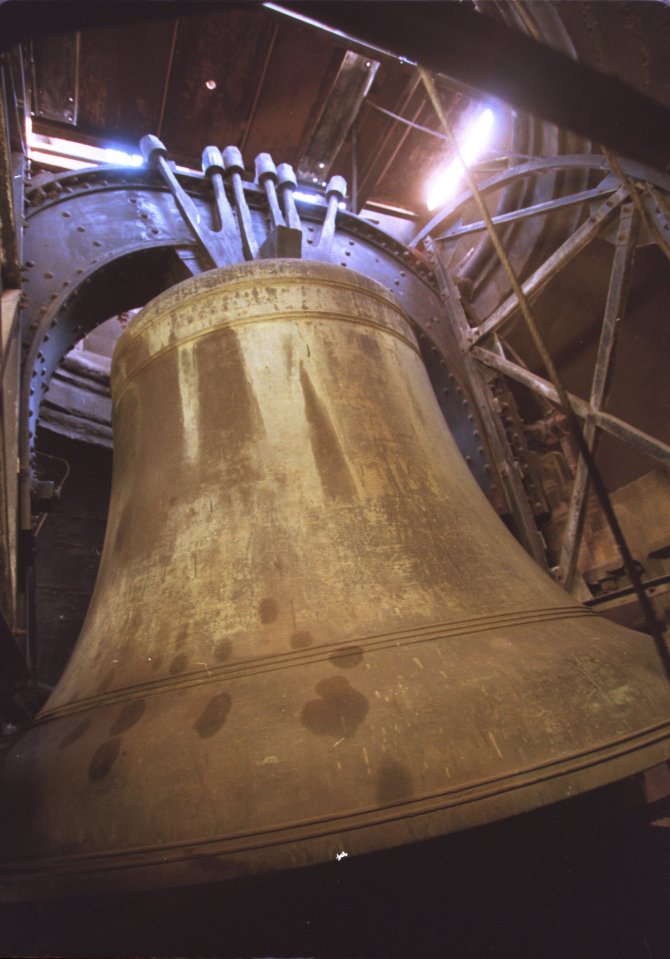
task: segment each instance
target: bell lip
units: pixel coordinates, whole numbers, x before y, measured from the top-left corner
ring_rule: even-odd
[[[565,801],[634,776],[670,758],[670,723],[661,723],[656,734],[637,735],[627,740],[627,747],[613,754],[609,745],[589,753],[589,759],[576,766],[559,761],[547,765],[547,772],[528,781],[511,774],[497,781],[493,790],[483,796],[478,785],[456,791],[452,802],[431,810],[421,808],[425,800],[402,801],[365,813],[345,815],[297,835],[300,825],[278,827],[271,841],[262,833],[262,841],[246,845],[251,854],[244,860],[245,849],[221,849],[231,840],[183,841],[176,852],[174,844],[147,851],[132,851],[61,858],[8,860],[0,868],[0,902],[54,900],[72,897],[154,890],[254,879],[300,868],[321,865],[337,858],[339,852],[353,857],[428,841],[508,819],[535,809],[561,805]],[[562,795],[557,795],[556,782],[563,783]]]

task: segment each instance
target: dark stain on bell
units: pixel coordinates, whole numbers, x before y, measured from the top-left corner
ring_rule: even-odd
[[[343,648],[332,653],[328,658],[331,663],[335,666],[342,669],[350,669],[359,665],[363,660],[364,653],[361,647],[355,646]]]
[[[87,718],[76,725],[58,744],[58,748],[64,749],[74,744],[87,732],[91,725],[91,719]]]
[[[259,605],[259,616],[261,623],[266,624],[266,625],[275,622],[278,616],[278,603],[272,598],[264,598]]]
[[[381,350],[376,335],[365,333],[358,338],[358,342],[361,350],[371,358],[377,360],[381,360]]]
[[[185,653],[180,653],[172,659],[169,669],[170,674],[174,676],[182,672],[187,668],[188,662],[188,658]]]
[[[179,380],[178,350],[169,350],[151,360],[122,395],[119,407],[119,421],[132,425],[133,429],[119,430],[120,441],[115,446],[115,468],[123,475],[132,476],[133,492],[119,512],[119,519],[112,539],[114,556],[122,561],[139,559],[152,555],[154,564],[169,565],[174,547],[175,531],[169,502],[175,487],[179,487],[184,466],[184,423]]]
[[[160,654],[151,658],[151,667],[152,671],[156,671],[161,667],[163,660],[162,654]]]
[[[142,717],[146,708],[145,700],[134,700],[123,707],[109,730],[109,735],[116,736],[132,728]]]
[[[225,662],[232,656],[232,642],[228,639],[223,639],[217,643],[214,649],[214,658],[221,663]]]
[[[109,740],[102,744],[94,753],[88,768],[88,776],[91,781],[101,781],[109,774],[119,754],[122,740],[119,736],[117,738]]]
[[[313,458],[318,471],[322,487],[328,496],[335,499],[353,499],[357,493],[345,455],[327,409],[317,392],[302,361],[300,365],[300,379],[304,400],[306,418],[309,426],[309,432]]]
[[[311,731],[320,735],[328,735],[338,738],[352,736],[364,720],[369,708],[367,699],[350,685],[344,677],[334,676],[320,681],[315,688],[320,698],[307,702],[302,710],[301,719],[304,726]]]
[[[202,446],[217,451],[217,455],[204,459],[200,466],[211,473],[211,478],[221,483],[223,470],[227,486],[243,487],[257,480],[259,475],[255,441],[264,431],[262,415],[251,383],[246,374],[245,358],[235,330],[229,327],[220,327],[215,335],[204,337],[195,344],[194,353],[198,384],[198,429]],[[223,458],[218,451],[223,449],[226,454]]]
[[[201,738],[208,738],[219,732],[225,723],[231,707],[231,698],[227,693],[223,692],[215,696],[209,701],[207,705],[193,725],[194,729]]]
[[[287,370],[290,374],[293,368],[293,360],[294,356],[293,351],[293,336],[289,335],[284,338],[282,344]]]
[[[101,682],[97,688],[97,693],[101,694],[107,691],[111,686],[114,679],[115,673],[115,669],[113,668],[106,673]]]
[[[298,650],[305,649],[313,645],[314,639],[311,633],[307,631],[300,631],[293,634],[290,639],[290,643],[293,649]]]
[[[186,627],[182,627],[178,632],[175,639],[175,644],[177,649],[182,649],[186,643],[188,636],[188,631]]]
[[[407,770],[401,764],[387,758],[383,764],[378,775],[376,792],[378,802],[384,804],[413,797],[414,792],[412,779]]]

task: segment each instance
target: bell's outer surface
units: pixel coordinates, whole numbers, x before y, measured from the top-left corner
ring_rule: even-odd
[[[2,893],[9,898],[211,881],[334,859],[460,830],[552,802],[639,771],[668,757],[670,693],[650,638],[615,626],[578,606],[540,570],[506,531],[469,474],[441,416],[405,313],[379,284],[343,268],[306,261],[270,260],[217,270],[186,281],[153,300],[123,333],[113,363],[115,449],[112,500],[99,577],[84,627],[70,664],[34,727],[21,737],[1,772]]]

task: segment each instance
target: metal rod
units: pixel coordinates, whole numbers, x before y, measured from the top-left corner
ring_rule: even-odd
[[[360,178],[358,189],[359,197],[363,195],[368,182],[375,169],[378,165],[380,157],[386,155],[388,145],[394,132],[394,123],[388,125],[382,138],[375,151],[370,163]],[[402,110],[406,108],[420,83],[420,78],[417,73],[413,73],[410,78],[406,86],[397,109]]]
[[[561,209],[591,201],[613,194],[616,190],[619,184],[610,182],[609,186],[600,186],[596,188],[542,203],[523,209],[509,212],[492,217],[492,221],[495,225],[527,219],[535,216],[550,213]],[[484,221],[478,221],[452,230],[435,238],[436,241],[445,242],[487,230]]]
[[[575,414],[584,419],[591,418],[596,426],[630,446],[665,465],[670,467],[670,446],[610,414],[592,409],[589,403],[572,394],[567,394]],[[474,347],[471,351],[472,355],[483,364],[499,371],[559,406],[563,406],[557,391],[550,382],[509,360],[481,347]]]
[[[627,196],[626,187],[621,187],[598,208],[581,227],[558,248],[519,288],[518,292],[514,291],[482,324],[471,332],[470,341],[473,345],[511,319],[518,310],[523,312],[520,300],[535,296],[570,262],[598,235],[604,226],[613,216],[617,207]]]
[[[430,128],[415,122],[399,114],[385,108],[366,98],[364,105],[373,109],[378,112],[383,114],[398,122],[431,136],[444,142],[450,143],[449,137]]]
[[[211,233],[203,228],[200,215],[194,203],[186,193],[177,179],[166,158],[167,152],[164,146],[158,138],[152,135],[146,135],[140,142],[141,151],[146,160],[158,170],[173,196],[180,213],[191,233],[203,250],[208,255],[214,267],[223,265],[223,260]]]
[[[163,126],[173,63],[181,18],[178,16],[175,20],[172,33],[171,42],[166,68],[165,81],[163,89],[157,126],[157,137],[162,137]]]
[[[210,174],[210,177],[213,188],[219,226],[219,230],[223,229],[228,222],[232,219],[232,210],[226,194],[222,173],[215,171]]]
[[[11,90],[12,103],[14,119],[14,123],[16,127],[16,139],[15,141],[18,145],[19,152],[26,156],[27,152],[24,133],[24,126],[21,119],[21,111],[19,107],[19,99],[17,91],[17,86],[14,74],[13,66],[10,58],[8,56],[6,66],[6,74]]]
[[[258,244],[254,235],[250,212],[247,203],[242,180],[242,174],[244,170],[244,164],[241,151],[235,146],[231,145],[225,148],[223,152],[224,167],[232,185],[240,235],[245,259],[252,260],[258,256]]]
[[[285,220],[290,229],[301,230],[301,222],[297,210],[294,196],[294,192],[297,188],[297,179],[294,171],[291,165],[284,163],[277,166],[278,181],[277,186],[283,202]]]
[[[385,153],[385,161],[383,167],[377,174],[375,178],[375,184],[381,183],[394,162],[399,152],[405,143],[411,131],[411,126],[405,126],[393,149],[389,153]],[[424,108],[424,104],[422,101],[418,106],[414,113],[415,120],[420,116]]]
[[[200,229],[211,256],[215,261],[217,265],[236,260],[239,256],[239,248],[237,244],[238,233],[234,214],[226,193],[223,177],[224,171],[224,164],[222,154],[217,147],[210,145],[203,150],[202,157],[202,170],[212,184],[215,202],[215,219],[217,228],[216,233],[201,225]]]
[[[342,176],[332,176],[329,181],[326,189],[327,207],[321,231],[316,250],[321,257],[330,254],[335,232],[337,215],[340,203],[346,195],[346,182]]]
[[[614,357],[617,335],[623,319],[638,236],[640,219],[633,202],[622,205],[620,221],[610,279],[589,402],[593,410],[600,411],[605,399],[607,384]],[[559,562],[558,577],[568,591],[572,590],[578,555],[582,538],[590,487],[590,478],[584,460],[580,455],[578,460],[564,532]],[[592,418],[587,417],[584,426],[584,440],[595,457],[598,438],[597,428]]]
[[[355,117],[351,127],[351,189],[350,204],[351,212],[357,215],[359,211],[358,200],[358,144],[357,123]]]
[[[255,117],[270,61],[273,53],[279,29],[279,23],[273,23],[273,30],[254,93],[254,97],[245,124],[245,128],[239,148],[242,154],[245,151],[249,136],[251,127]]]

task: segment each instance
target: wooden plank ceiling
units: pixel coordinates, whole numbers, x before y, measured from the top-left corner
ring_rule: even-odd
[[[136,151],[138,141],[146,132],[159,134],[177,163],[198,169],[202,148],[207,144],[240,146],[251,175],[257,153],[270,152],[276,163],[288,162],[297,168],[307,157],[313,165],[310,144],[333,140],[332,154],[321,158],[325,171],[353,178],[351,117],[336,98],[351,97],[351,86],[339,86],[338,78],[348,46],[342,39],[256,5],[192,4],[190,10],[158,4],[150,15],[84,25],[77,34],[50,33],[32,41],[34,132]],[[361,103],[355,118],[358,194],[358,207],[372,201],[425,214],[424,185],[427,174],[450,159],[446,144],[374,110],[373,103],[433,129],[438,124],[412,66],[384,55],[366,59],[364,51],[360,65]],[[445,87],[442,99],[455,117],[470,101]],[[362,99],[366,67],[374,74],[373,84]]]

